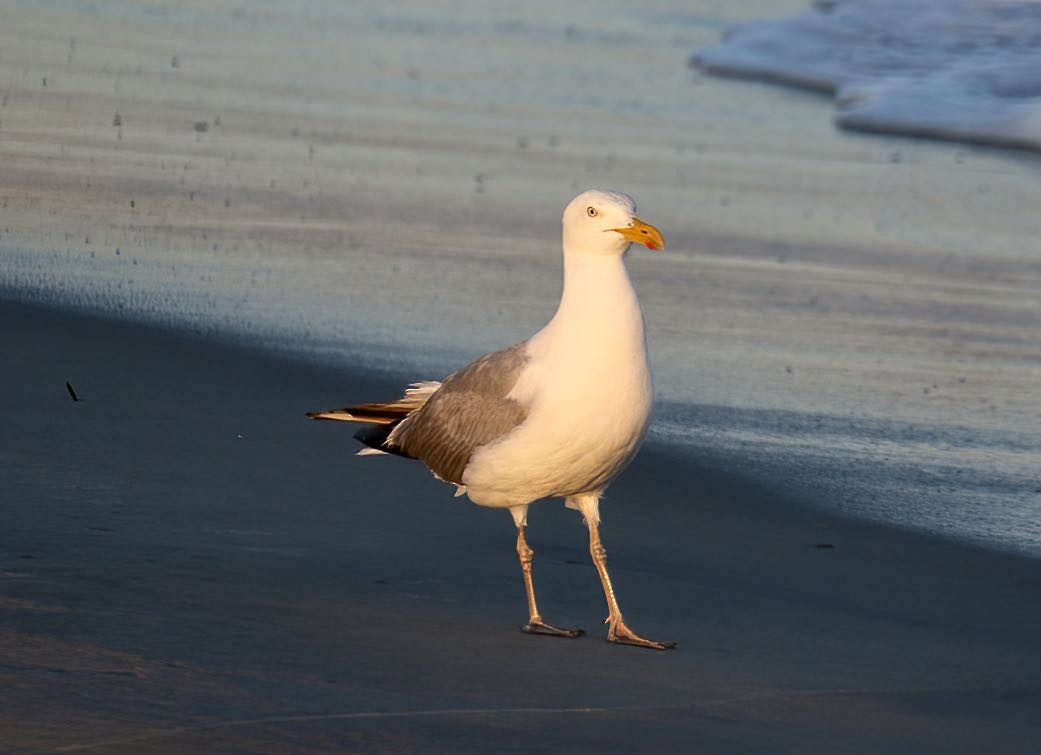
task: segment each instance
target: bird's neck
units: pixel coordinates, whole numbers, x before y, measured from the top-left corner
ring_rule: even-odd
[[[551,332],[565,332],[570,335],[580,331],[584,340],[599,340],[596,336],[602,336],[604,340],[643,349],[644,336],[642,313],[621,255],[564,254],[564,285],[559,308],[546,329]]]

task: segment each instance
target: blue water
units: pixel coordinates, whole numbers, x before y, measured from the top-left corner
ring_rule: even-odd
[[[836,124],[847,129],[894,133],[1037,150],[1041,148],[1041,4],[1035,0],[820,0],[811,11],[792,17],[750,23],[733,28],[721,44],[699,51],[694,62],[708,72],[777,82],[834,93],[837,107]]]

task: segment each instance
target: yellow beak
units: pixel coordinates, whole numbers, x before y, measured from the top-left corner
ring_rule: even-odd
[[[629,226],[621,228],[610,229],[620,234],[629,241],[642,244],[652,250],[664,250],[665,246],[664,240],[659,230],[653,226],[642,221],[637,218],[633,218]]]

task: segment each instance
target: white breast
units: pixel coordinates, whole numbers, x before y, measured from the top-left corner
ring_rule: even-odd
[[[589,258],[570,263],[560,308],[551,322],[528,342],[529,363],[510,396],[530,408],[528,417],[514,432],[475,453],[463,477],[470,497],[476,503],[488,506],[512,506],[543,498],[602,491],[627,464],[643,439],[651,410],[652,390],[646,355],[642,315],[621,258]],[[578,279],[582,285],[567,285]]]

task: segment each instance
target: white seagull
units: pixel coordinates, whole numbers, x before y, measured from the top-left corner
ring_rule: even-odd
[[[579,637],[583,630],[560,629],[544,622],[537,607],[532,578],[533,551],[524,539],[528,506],[541,498],[565,498],[565,506],[580,511],[588,527],[591,554],[603,586],[609,612],[608,641],[664,650],[676,644],[643,639],[625,625],[606,567],[606,554],[599,535],[599,499],[609,484],[630,462],[645,436],[652,404],[652,385],[648,367],[642,313],[622,258],[633,241],[653,250],[665,248],[661,232],[635,217],[635,202],[625,194],[590,189],[567,204],[562,217],[564,282],[560,304],[549,324],[525,342],[483,356],[440,382],[414,383],[399,400],[308,414],[311,418],[368,424],[355,436],[366,445],[359,455],[389,453],[421,460],[437,478],[457,485],[456,496],[466,494],[476,505],[509,509],[518,530],[516,548],[523,572],[529,610],[528,633],[565,637]]]

